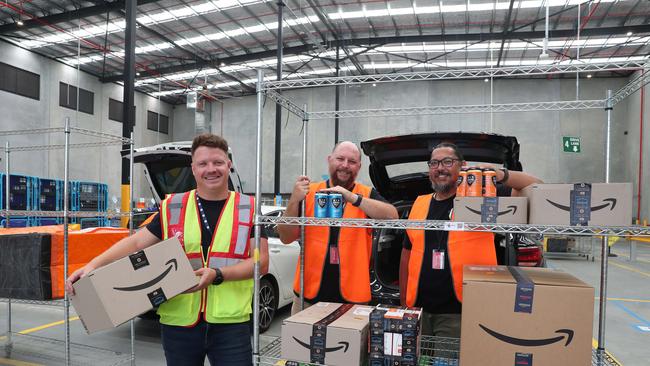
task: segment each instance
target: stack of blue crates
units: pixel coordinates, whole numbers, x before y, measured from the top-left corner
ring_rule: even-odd
[[[85,211],[106,212],[108,208],[108,185],[94,182],[70,181],[70,207],[71,211]],[[76,218],[71,222],[79,223],[82,229],[89,227],[108,226],[109,222],[107,218],[101,217],[94,217],[90,218]]]
[[[42,178],[12,174],[9,179],[10,191],[10,210],[43,211],[62,211],[64,207],[64,182],[58,179]],[[85,211],[106,212],[108,208],[108,185],[94,182],[70,181],[69,186],[69,211]],[[51,225],[61,224],[64,220],[60,217],[10,216],[9,227],[21,227]],[[71,218],[69,222],[81,224],[82,228],[104,226],[108,226],[108,219],[103,217],[92,217],[90,218]],[[6,194],[6,177],[5,173],[0,173],[0,207],[5,210]],[[7,227],[7,221],[5,217],[0,216],[0,227]]]
[[[38,210],[38,194],[39,178],[23,175],[12,175],[9,178],[9,182],[10,194],[9,201],[11,210]],[[9,227],[24,227],[37,225],[35,218],[28,216],[11,216],[9,222]],[[5,209],[7,200],[6,193],[7,177],[5,173],[0,173],[0,208]],[[7,227],[7,221],[5,217],[0,217],[0,227]]]

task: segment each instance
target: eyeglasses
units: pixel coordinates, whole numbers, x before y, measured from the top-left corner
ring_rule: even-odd
[[[427,162],[427,165],[431,168],[437,168],[440,164],[444,167],[448,167],[446,168],[452,167],[455,161],[460,161],[460,159],[452,158],[443,158],[445,159],[439,160],[433,159]]]

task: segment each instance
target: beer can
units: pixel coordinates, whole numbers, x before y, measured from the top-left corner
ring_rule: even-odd
[[[328,196],[328,217],[333,218],[341,218],[343,214],[343,202],[342,195],[338,193],[330,193]]]
[[[482,174],[483,180],[483,197],[497,197],[496,175],[496,171],[491,168],[487,168],[483,170]]]
[[[457,197],[461,197],[466,196],[467,186],[467,169],[465,168],[461,168],[457,182],[457,188],[456,195]]]
[[[466,192],[466,196],[475,197],[482,197],[482,172],[480,168],[474,167],[470,167],[467,172],[467,176],[466,180],[467,184]]]
[[[328,194],[326,193],[317,192],[315,194],[314,217],[319,218],[328,218]]]

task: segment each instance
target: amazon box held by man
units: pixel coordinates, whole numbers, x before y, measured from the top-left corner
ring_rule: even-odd
[[[453,221],[475,223],[496,223],[519,224],[526,224],[528,216],[528,199],[525,197],[456,197],[454,201],[454,212]]]
[[[368,354],[368,334],[369,316],[373,309],[371,306],[322,302],[320,302],[284,320],[281,329],[282,343],[281,352],[282,358],[292,361],[305,362],[335,366],[345,366],[365,364]]]
[[[463,274],[463,307],[462,312],[460,364],[464,366],[486,366],[509,365],[525,366],[556,365],[591,366],[591,357],[594,291],[592,287],[563,271],[544,268],[534,268],[495,266],[465,266]]]
[[[93,271],[83,278],[74,283],[75,295],[71,297],[71,301],[87,332],[91,333],[112,328],[158,306],[169,299],[196,285],[198,281],[177,237],[159,243]]]
[[[522,193],[529,198],[529,223],[537,225],[578,225],[582,226],[591,225],[628,226],[632,223],[632,183],[577,183],[575,184],[533,184],[523,189]]]

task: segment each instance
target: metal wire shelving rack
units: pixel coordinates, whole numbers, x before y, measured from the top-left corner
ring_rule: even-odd
[[[0,333],[0,355],[9,358],[16,355],[22,360],[33,360],[44,361],[48,364],[83,365],[119,365],[127,363],[135,364],[134,339],[134,330],[133,321],[130,322],[130,353],[117,352],[101,348],[70,342],[70,301],[66,292],[64,299],[54,300],[33,300],[0,298],[0,302],[7,303],[7,330],[5,334]],[[129,162],[130,172],[129,176],[133,177],[133,153],[134,143],[133,134],[128,138],[70,126],[70,118],[66,116],[64,127],[23,130],[0,131],[0,136],[36,135],[64,133],[65,143],[56,145],[24,146],[11,147],[7,141],[4,148],[5,156],[5,173],[10,176],[10,154],[16,152],[64,150],[64,211],[25,211],[11,210],[9,198],[5,202],[5,208],[0,210],[0,215],[11,221],[11,216],[22,216],[27,215],[53,217],[63,217],[64,235],[64,278],[68,278],[68,219],[72,217],[89,217],[128,216],[130,220],[130,233],[133,233],[133,203],[131,199],[129,212],[120,214],[101,212],[70,212],[68,194],[70,149],[109,146],[115,145],[130,146]],[[23,334],[12,331],[12,304],[42,305],[64,307],[64,340]],[[101,141],[71,144],[70,137],[72,133],[94,137]],[[10,185],[6,184],[6,197],[10,197]],[[133,185],[130,185],[130,197],[133,197]]]
[[[581,100],[473,105],[437,106],[325,111],[308,111],[306,104],[302,108],[279,92],[283,90],[343,85],[434,80],[452,80],[509,77],[621,70],[647,70],[650,66],[647,61],[591,64],[577,63],[482,69],[446,70],[427,72],[364,75],[323,78],[285,80],[265,82],[262,70],[258,70],[257,99],[256,212],[260,212],[262,167],[262,110],[264,98],[269,98],[303,121],[302,174],[307,174],[307,125],[309,121],[322,119],[417,115],[476,113],[605,109],[607,123],[605,176],[608,183],[610,178],[611,113],[614,106],[650,82],[650,72],[643,72],[613,94],[610,89],[603,100]],[[598,346],[593,352],[592,365],[617,365],[616,361],[605,350],[605,324],[607,281],[607,264],[606,242],[609,235],[624,236],[650,236],[650,228],[639,226],[612,227],[608,226],[570,226],[479,224],[442,221],[425,221],[353,219],[327,219],[256,216],[256,231],[261,225],[270,223],[293,225],[301,225],[301,238],[304,238],[304,226],[317,225],[344,226],[366,228],[417,228],[427,230],[454,230],[573,235],[580,236],[602,235]],[[259,321],[257,312],[253,312],[253,343],[254,361],[256,365],[281,365],[280,352],[281,339],[276,339],[260,351],[258,326]],[[303,301],[304,265],[305,248],[301,244],[300,261],[300,275],[301,301]],[[422,337],[421,354],[427,357],[427,351],[436,339]],[[259,290],[259,261],[255,261],[254,274],[254,292]],[[259,235],[255,237],[253,249],[257,251],[259,247]],[[452,364],[458,356],[453,354],[444,361]],[[254,297],[254,307],[259,307],[259,299]]]

